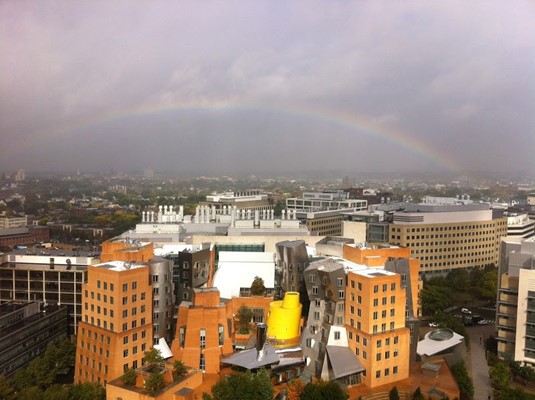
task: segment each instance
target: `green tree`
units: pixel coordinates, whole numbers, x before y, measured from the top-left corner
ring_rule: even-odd
[[[238,310],[237,316],[238,318],[239,328],[239,332],[242,333],[248,333],[249,331],[249,324],[253,317],[253,313],[251,309],[244,305],[242,305]]]
[[[308,383],[305,387],[301,396],[301,400],[345,400],[349,398],[349,396],[340,385],[337,381],[324,381],[320,380],[319,382],[315,383]]]
[[[492,385],[495,389],[499,390],[503,390],[508,388],[510,383],[510,370],[508,366],[503,362],[499,361],[490,369],[489,373]]]
[[[251,290],[251,295],[256,296],[263,296],[265,293],[266,288],[265,287],[263,279],[260,277],[256,276],[253,281],[251,285],[250,292]]]
[[[43,393],[41,389],[37,386],[29,386],[23,388],[19,391],[17,392],[16,399],[19,400],[34,400],[39,399],[43,397]]]
[[[452,304],[452,292],[450,288],[445,286],[437,286],[430,284],[424,286],[422,293],[422,304],[423,312],[427,315],[434,314],[443,310],[451,306]]]
[[[70,387],[57,384],[55,384],[47,388],[43,394],[43,400],[72,400],[72,399],[69,392],[69,388]]]
[[[78,400],[106,400],[106,391],[102,386],[97,383],[86,382],[86,383],[75,384],[70,387],[70,398]]]
[[[425,397],[421,391],[420,387],[418,387],[415,392],[414,392],[412,396],[412,400],[425,400]]]
[[[10,400],[14,399],[14,394],[15,392],[9,381],[2,375],[0,375],[0,399],[3,400]]]
[[[157,349],[153,348],[152,349],[145,352],[144,354],[144,358],[146,363],[151,364],[162,362],[164,361],[164,359],[161,355],[161,354]]]
[[[133,368],[129,368],[121,377],[122,382],[126,385],[129,386],[135,385],[137,376],[135,371]]]
[[[203,393],[203,400],[273,400],[273,390],[268,371],[262,370],[255,375],[248,371],[245,373],[238,373],[232,374],[217,382],[212,388],[212,395],[208,395],[207,393]]]
[[[398,390],[396,386],[395,386],[390,390],[389,395],[389,400],[400,400],[400,398]]]
[[[188,369],[185,364],[178,360],[175,360],[173,364],[173,370],[177,377],[181,377],[187,374]]]
[[[452,366],[451,371],[454,376],[459,388],[461,395],[461,399],[466,400],[472,400],[474,396],[474,388],[473,383],[466,369],[466,367],[463,361],[462,361]]]
[[[153,395],[163,388],[164,384],[164,382],[163,375],[158,371],[156,371],[151,373],[145,381],[144,384],[145,389],[152,395]]]

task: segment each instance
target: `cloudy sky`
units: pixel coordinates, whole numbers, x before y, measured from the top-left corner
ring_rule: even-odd
[[[203,174],[276,172],[318,170],[375,171],[535,171],[535,2],[529,1],[247,1],[39,1],[5,0],[0,2],[0,170],[23,168],[30,170],[141,170],[145,168]]]

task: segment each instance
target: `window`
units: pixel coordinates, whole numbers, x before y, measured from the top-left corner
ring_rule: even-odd
[[[133,342],[137,341],[138,337],[138,334],[136,333],[134,333],[132,337],[132,341],[135,341]]]
[[[373,301],[373,306],[376,307],[378,306],[378,298],[375,298]]]
[[[124,292],[128,291],[128,284],[126,283],[124,283],[122,287],[122,291]]]
[[[398,336],[394,336],[394,341],[393,342],[394,344],[398,344],[398,340],[399,340]]]
[[[312,293],[316,295],[318,294],[318,288],[317,286],[313,286],[312,289]]]
[[[337,278],[337,285],[338,287],[342,287],[343,285],[343,278]]]
[[[128,336],[124,336],[123,339],[123,344],[126,344],[124,345],[128,344]]]
[[[390,338],[386,338],[385,341],[385,345],[388,346],[390,345]]]
[[[153,276],[152,274],[152,282],[154,283],[158,282],[158,275],[154,274]]]
[[[387,297],[383,297],[382,300],[382,305],[387,305]]]
[[[123,315],[123,318],[126,318],[128,315],[128,311],[129,310],[125,309],[123,311],[122,317]]]
[[[377,371],[376,372],[376,378],[380,378],[381,376],[381,371],[379,370]]]
[[[199,368],[203,371],[205,371],[205,358],[204,353],[201,353],[200,357]]]
[[[391,283],[391,289],[393,292],[396,288],[396,284],[395,283]]]
[[[99,288],[100,290],[101,286],[101,281],[99,280],[97,280],[97,288]]]
[[[367,346],[367,338],[363,338],[363,346]]]
[[[381,361],[382,356],[381,353],[377,353],[376,356],[376,361]]]
[[[309,281],[310,283],[314,283],[315,281],[315,276],[314,274],[310,274],[309,277]]]
[[[133,294],[135,295],[132,295],[132,302],[136,302],[137,300],[137,294]]]
[[[385,354],[385,359],[389,359],[390,357],[390,351],[386,351]]]
[[[181,326],[179,329],[179,345],[182,347],[184,347],[185,342],[185,338],[186,328],[185,326]],[[145,332],[144,330],[143,333]]]
[[[393,368],[393,374],[397,374],[398,370],[398,368],[399,367],[395,366]]]
[[[391,296],[391,304],[395,304],[395,296]]]
[[[344,299],[345,297],[345,292],[344,290],[340,290],[339,289],[338,294],[339,299]]]
[[[378,319],[378,312],[376,311],[374,312],[373,313],[373,319],[376,320]]]
[[[381,348],[382,344],[382,341],[381,340],[377,340],[377,348]]]
[[[224,343],[224,329],[223,325],[220,324],[218,327],[218,332],[219,344],[221,347]]]
[[[335,331],[334,334],[334,339],[336,340],[340,340],[341,335],[340,332],[341,331]]]
[[[386,376],[389,376],[390,370],[389,372],[389,368],[386,368],[384,372],[385,377]]]
[[[362,299],[360,295],[357,297],[357,301],[359,305],[360,304],[362,303]]]
[[[379,289],[379,286],[378,285],[374,285],[373,293],[374,291],[374,293],[378,293]]]
[[[316,311],[314,313],[314,318],[315,320],[319,320],[320,318],[320,313]]]
[[[359,291],[362,290],[362,284],[363,283],[359,282],[357,283],[357,287]]]
[[[145,300],[146,298],[146,292],[142,292],[140,298],[142,299],[140,300]]]
[[[128,357],[128,349],[125,349],[123,352],[123,356],[124,358]]]
[[[205,328],[201,328],[200,331],[200,348],[203,349],[206,347],[206,330]]]
[[[378,331],[378,327],[377,325],[373,325],[372,330],[373,333],[377,333]]]
[[[126,296],[127,297],[123,297],[122,300],[122,304],[125,305],[126,305],[128,301],[128,297]]]
[[[393,357],[397,357],[398,355],[398,349],[395,349],[393,353]]]
[[[387,284],[383,284],[382,289],[383,292],[386,292],[388,290],[388,286]]]
[[[307,348],[311,348],[313,344],[312,339],[313,338],[307,338],[306,341],[306,346]]]
[[[133,281],[135,282],[132,282],[132,288],[133,290],[137,289],[137,281]]]
[[[127,323],[123,323],[123,331],[129,330],[128,329],[128,324]]]

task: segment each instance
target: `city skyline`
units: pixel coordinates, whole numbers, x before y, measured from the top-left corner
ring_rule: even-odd
[[[390,172],[428,171],[462,174],[468,171],[533,171],[535,84],[531,78],[535,56],[535,7],[531,2],[434,3],[416,1],[400,4],[388,2],[304,2],[286,3],[229,1],[224,3],[108,2],[75,3],[60,1],[45,5],[31,1],[0,3],[0,48],[5,56],[0,61],[0,170],[142,170],[146,168],[200,174],[220,174],[324,170]]]

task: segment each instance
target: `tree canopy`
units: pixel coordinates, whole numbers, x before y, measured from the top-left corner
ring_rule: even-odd
[[[212,388],[212,394],[203,393],[203,400],[272,400],[274,395],[274,390],[270,379],[269,372],[264,369],[260,369],[255,375],[249,371],[245,373],[238,373],[232,374],[217,382]]]

